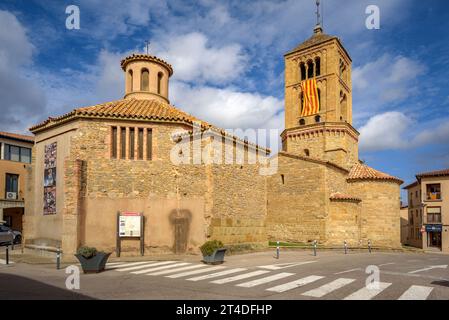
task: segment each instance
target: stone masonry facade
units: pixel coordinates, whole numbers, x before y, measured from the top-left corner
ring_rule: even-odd
[[[399,179],[370,168],[358,159],[358,131],[352,127],[351,60],[338,38],[325,35],[318,26],[310,39],[285,55],[286,72],[285,131],[281,134],[282,150],[269,158],[269,150],[227,134],[222,130],[202,121],[199,126],[204,138],[200,142],[200,155],[214,161],[195,162],[195,125],[199,120],[170,105],[168,97],[168,78],[173,72],[172,67],[162,60],[148,55],[133,55],[122,60],[122,68],[126,74],[125,99],[78,109],[56,118],[50,118],[30,129],[35,135],[32,169],[29,174],[24,228],[26,246],[37,248],[60,247],[68,257],[83,245],[94,246],[101,250],[116,251],[117,211],[143,212],[144,217],[145,253],[197,253],[199,246],[207,240],[219,239],[229,246],[266,247],[269,240],[308,243],[316,240],[322,245],[339,246],[346,240],[350,246],[371,243],[379,247],[400,247]],[[56,141],[58,148],[58,175],[56,185],[56,214],[43,216],[43,163],[45,146]],[[321,99],[319,115],[300,118],[301,99],[300,84],[304,65],[314,69]],[[122,242],[122,255],[138,255],[139,241],[127,239]],[[269,175],[261,174],[262,163],[247,161],[254,158],[277,164],[275,172]],[[240,152],[246,161],[227,161],[229,147],[234,158]],[[151,70],[158,70],[159,85],[152,83]],[[188,159],[187,163],[174,163],[173,158],[179,156]],[[150,69],[150,85],[142,79]]]

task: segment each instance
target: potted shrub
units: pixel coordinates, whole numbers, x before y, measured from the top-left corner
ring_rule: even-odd
[[[95,249],[97,248],[83,246],[78,249],[76,256],[80,262],[84,273],[98,273],[104,271],[106,263],[111,253],[100,252]]]
[[[208,241],[203,244],[200,248],[201,251],[203,255],[203,262],[207,263],[208,264],[220,264],[224,262],[224,258],[226,250],[226,248],[223,248],[223,244],[221,241],[217,240],[211,240],[213,241]]]

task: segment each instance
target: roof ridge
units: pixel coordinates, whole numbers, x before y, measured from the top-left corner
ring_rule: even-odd
[[[401,184],[404,182],[401,179],[378,170],[371,167],[363,163],[356,163],[351,169],[347,181],[364,180],[389,180],[397,182]]]

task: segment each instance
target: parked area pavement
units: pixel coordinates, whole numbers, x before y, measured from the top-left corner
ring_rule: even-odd
[[[406,299],[423,300],[449,300],[449,256],[440,254],[383,252],[353,252],[321,251],[316,257],[309,251],[286,250],[281,252],[280,258],[276,260],[274,250],[261,252],[228,256],[225,263],[221,265],[206,265],[201,262],[201,256],[180,256],[152,257],[112,259],[103,273],[97,274],[80,274],[80,289],[70,290],[66,289],[66,265],[57,271],[54,263],[30,264],[15,261],[9,266],[0,263],[0,299],[172,299],[191,300],[214,299],[283,299],[388,300]],[[375,278],[377,267],[380,272],[379,278]]]

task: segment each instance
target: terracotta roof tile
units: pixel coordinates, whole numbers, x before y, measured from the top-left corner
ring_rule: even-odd
[[[358,163],[351,168],[348,178],[348,181],[363,180],[388,180],[396,182],[401,184],[404,182],[398,178],[379,171],[372,168],[364,164]]]
[[[293,52],[305,49],[327,41],[333,39],[337,39],[337,37],[328,35],[329,34],[320,33],[322,34],[315,34],[305,41],[297,46],[297,47],[289,52]]]
[[[416,181],[414,182],[409,184],[403,187],[403,189],[408,189],[417,185],[418,185],[418,181]]]
[[[4,132],[0,131],[0,137],[8,138],[18,140],[34,143],[34,137],[32,136],[25,135],[13,133],[8,132]]]
[[[448,176],[449,174],[449,169],[444,169],[442,170],[432,171],[428,172],[420,173],[416,175],[417,179],[419,179],[423,177],[427,177],[444,176]]]
[[[345,194],[339,193],[341,192],[337,192],[332,194],[331,193],[330,199],[333,200],[345,200],[356,201],[358,202],[363,201],[360,198],[353,196]]]
[[[92,106],[77,108],[70,112],[58,117],[50,117],[46,120],[30,128],[32,132],[51,127],[67,120],[78,117],[93,117],[129,119],[156,120],[159,120],[191,123],[196,121],[201,122],[203,126],[209,127],[211,125],[194,117],[189,114],[178,109],[168,104],[155,100],[122,99]]]
[[[229,136],[224,130],[214,126],[191,115],[175,107],[163,102],[157,100],[151,99],[140,100],[136,99],[123,99],[92,106],[77,108],[70,112],[55,118],[51,117],[44,121],[30,128],[30,131],[35,132],[55,126],[72,119],[85,117],[88,118],[123,119],[145,120],[154,121],[177,122],[184,123],[188,125],[192,125],[196,122],[201,123],[202,131],[210,129],[221,134]],[[270,150],[234,136],[237,140],[270,152]]]

